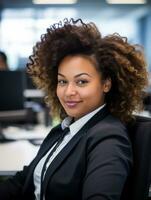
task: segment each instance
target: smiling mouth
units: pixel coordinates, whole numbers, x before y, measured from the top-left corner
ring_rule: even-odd
[[[66,106],[70,108],[76,107],[80,102],[81,104],[81,101],[69,101],[65,102]]]

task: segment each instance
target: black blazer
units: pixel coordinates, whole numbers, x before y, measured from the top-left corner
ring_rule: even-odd
[[[112,116],[108,111],[106,107],[105,107],[92,117],[70,141],[62,150],[48,168],[45,177],[43,188],[44,188],[45,200],[106,200],[110,199],[119,200],[124,185],[131,168],[132,160],[132,151],[130,141],[128,137],[126,128],[120,121]],[[0,200],[13,200],[11,199],[20,200],[22,199],[35,200],[34,194],[33,172],[38,162],[46,153],[57,140],[61,131],[61,126],[59,125],[52,129],[42,144],[37,155],[28,167],[24,167],[23,171],[19,172],[11,179],[0,184]]]

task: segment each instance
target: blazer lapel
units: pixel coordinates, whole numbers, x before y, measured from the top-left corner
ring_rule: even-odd
[[[62,149],[62,150],[56,157],[52,162],[48,168],[46,172],[43,184],[44,184],[43,187],[44,195],[48,182],[53,174],[54,174],[57,169],[65,159],[70,153],[73,148],[77,145],[83,135],[92,127],[100,121],[105,118],[105,116],[109,114],[108,110],[105,105],[105,107],[102,109],[91,118],[79,131],[71,140],[66,146],[66,147]]]
[[[59,124],[58,126],[53,128],[48,135],[42,144],[43,145],[39,148],[41,149],[38,154],[38,159],[40,156],[40,158],[44,155],[45,155],[47,151],[51,148],[58,139],[59,138],[62,131],[61,125]]]
[[[23,193],[26,189],[27,187],[28,189],[29,182],[31,182],[30,180],[33,176],[34,169],[40,160],[46,153],[50,148],[58,139],[60,137],[61,129],[62,131],[61,126],[62,125],[58,125],[58,126],[52,129],[42,144],[38,153],[34,160],[32,161],[30,165],[30,169],[27,177]]]

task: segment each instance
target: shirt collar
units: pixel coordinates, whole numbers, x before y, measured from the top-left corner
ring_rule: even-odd
[[[73,118],[68,116],[69,117],[67,117],[62,121],[61,125],[62,129],[66,129],[64,128],[69,127],[70,131],[71,136],[72,135],[75,135],[87,122],[90,118],[91,118],[107,104],[103,104],[103,105],[91,112],[85,115],[76,121],[72,123]]]

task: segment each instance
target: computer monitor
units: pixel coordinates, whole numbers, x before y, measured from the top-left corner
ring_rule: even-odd
[[[12,125],[30,125],[35,123],[35,112],[31,109],[33,108],[28,108],[25,104],[24,89],[25,91],[25,73],[22,71],[0,71],[0,143],[3,142],[8,141],[5,137],[3,133],[3,127],[4,127]]]
[[[23,93],[25,86],[25,82],[24,73],[21,71],[0,71],[0,111],[7,111],[24,109],[24,97]]]

